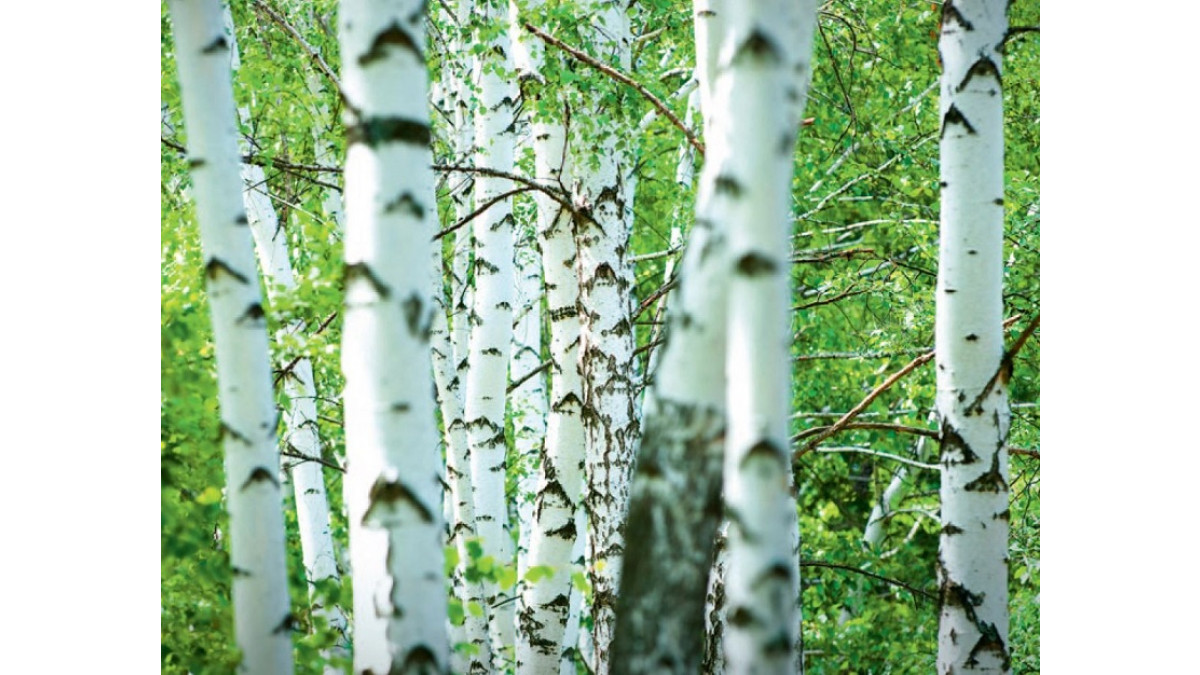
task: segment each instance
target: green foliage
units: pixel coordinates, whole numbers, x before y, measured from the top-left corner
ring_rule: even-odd
[[[814,51],[814,74],[795,161],[794,194],[793,433],[831,423],[890,375],[932,346],[938,239],[938,107],[937,4],[838,0],[822,5]],[[222,673],[235,671],[228,554],[212,343],[199,244],[185,159],[166,143],[161,154],[161,266],[162,672]],[[847,570],[857,569],[936,595],[938,476],[934,471],[910,469],[906,495],[886,521],[884,542],[871,549],[860,542],[869,515],[898,464],[864,454],[811,452],[798,459],[796,477],[803,560],[839,566],[802,568],[806,667],[811,674],[931,672],[936,651],[937,603],[916,591]],[[317,142],[329,144],[336,163],[345,152],[338,96],[299,44],[247,3],[232,3],[242,66],[235,77],[235,96],[250,111],[246,150],[267,166],[267,187],[278,210],[296,271],[297,289],[273,292],[267,307],[276,367],[304,355],[314,366],[325,461],[344,464],[340,371],[341,245],[339,229],[322,207],[328,184],[340,184],[340,175],[278,167],[317,164]],[[1006,189],[1005,313],[1019,319],[1007,335],[1010,343],[1040,310],[1040,37],[1028,32],[1008,42],[1005,59]],[[1040,483],[1037,457],[1014,454],[1011,463],[1010,602],[1013,673],[1039,672]],[[668,250],[671,226],[690,227],[695,192],[674,183],[682,134],[660,115],[641,136],[621,139],[637,154],[632,257]],[[525,81],[521,109],[529,119],[561,118],[566,100],[575,133],[612,121],[632,129],[651,107],[640,95],[548,47],[542,82]],[[627,72],[683,117],[687,101],[670,95],[690,77],[694,56],[690,3],[643,0],[632,13],[634,35],[663,31],[637,44]],[[311,601],[350,609],[350,580],[319,585],[310,601],[293,514],[286,520],[297,673],[318,673],[337,635],[311,612]],[[1040,360],[1036,335],[1017,357],[1009,393],[1014,406],[1010,445],[1026,451],[1040,450]],[[935,392],[933,368],[926,365],[897,383],[863,412],[861,420],[928,428]],[[272,2],[337,71],[336,2]],[[435,2],[427,53],[433,82],[462,77],[465,54],[444,49],[453,36],[500,31],[504,25],[457,25]],[[526,20],[616,68],[621,66],[595,48],[590,25],[573,0],[550,0]],[[935,443],[915,457],[917,437],[893,431],[851,430],[835,436],[836,443],[934,462]],[[519,580],[514,566],[485,557],[478,541],[468,541],[467,578],[493,580],[510,589],[560,572],[534,566]],[[165,6],[162,25],[162,96],[170,143],[186,143]],[[663,286],[667,256],[636,264],[635,306]],[[451,110],[433,111],[435,162],[470,164],[449,150]],[[347,550],[339,471],[326,472],[336,546]],[[1021,1],[1010,6],[1012,25],[1038,25],[1039,4]],[[442,228],[453,224],[448,191],[459,177],[438,176]],[[646,348],[656,331],[652,309],[636,318],[639,347]],[[455,625],[484,608],[449,598],[449,613]],[[521,477],[539,468],[511,457],[507,471],[510,494]],[[527,194],[516,201],[518,223],[532,220],[532,201]],[[571,569],[572,584],[587,597],[591,592],[585,573]],[[532,174],[532,155],[519,153],[518,172]],[[644,374],[650,351],[643,349],[638,366]],[[447,571],[459,554],[447,547]],[[319,97],[310,88],[310,77],[323,87]],[[469,53],[483,44],[468,36]]]

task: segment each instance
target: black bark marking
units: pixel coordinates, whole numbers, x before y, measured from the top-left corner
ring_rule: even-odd
[[[402,481],[391,481],[381,477],[376,480],[369,492],[369,506],[363,517],[363,525],[369,524],[377,507],[381,505],[394,509],[399,503],[407,503],[417,514],[420,519],[426,523],[434,522],[434,516],[417,495]]]
[[[372,149],[388,143],[400,142],[428,148],[431,141],[431,130],[427,122],[397,117],[370,117],[348,127],[347,144],[363,143]]]
[[[288,612],[283,618],[279,624],[272,630],[272,634],[277,634],[289,632],[297,628],[297,620],[294,614]]]
[[[264,466],[259,466],[254,469],[246,480],[239,489],[243,492],[253,485],[260,482],[267,481],[277,488],[281,487],[273,471]]]
[[[950,536],[963,533],[964,531],[963,529],[951,523],[947,523],[942,527],[941,534],[943,535]]]
[[[398,22],[394,22],[376,35],[367,51],[358,57],[358,64],[364,68],[373,63],[387,58],[387,49],[389,45],[412,52],[418,61],[423,62],[424,60],[420,50],[410,33],[402,28]]]
[[[1010,668],[1010,656],[1003,640],[1000,636],[997,628],[994,624],[988,623],[976,622],[976,625],[982,635],[972,648],[964,665],[972,668],[979,665],[977,657],[981,652],[992,652],[1002,663],[1002,671],[1007,672]]]
[[[736,271],[741,275],[751,277],[755,277],[776,274],[778,266],[774,260],[759,252],[752,252],[746,254],[739,258],[736,264]]]
[[[965,340],[969,342],[973,342],[978,341],[979,338],[977,334],[971,333],[973,334],[968,334],[965,338]]]
[[[1000,206],[1004,206],[1004,199],[1002,198],[997,198],[993,200],[993,204]]]
[[[203,167],[207,164],[207,160],[203,158],[189,158],[187,163],[189,170],[195,170]]]
[[[503,355],[500,349],[493,347],[483,349],[481,353],[485,355],[497,356],[498,357],[503,356]]]
[[[410,191],[404,191],[401,195],[386,204],[384,208],[384,212],[390,214],[398,211],[410,215],[417,219],[424,218],[426,207],[418,201]]]
[[[744,469],[752,460],[759,459],[766,459],[778,464],[782,469],[785,465],[784,454],[780,447],[772,441],[768,439],[763,439],[754,444],[747,452],[739,464],[739,469]]]
[[[968,256],[969,255],[977,255],[978,251],[974,249],[971,249],[967,251]]]
[[[227,423],[223,421],[220,426],[219,439],[217,440],[223,441],[227,437],[231,438],[246,445],[250,445],[251,441],[249,437],[237,431]]]
[[[407,675],[413,673],[432,673],[441,672],[434,654],[433,650],[423,643],[414,647],[407,655],[402,662],[392,662],[388,675]]]
[[[348,290],[351,284],[361,279],[369,283],[380,299],[387,299],[390,295],[391,291],[389,287],[380,280],[371,269],[368,263],[361,262],[347,265],[344,272],[344,285]]]
[[[422,320],[424,313],[424,302],[419,294],[414,293],[401,303],[401,308],[404,315],[405,323],[410,335],[419,338],[426,336],[429,329],[429,325],[422,325]]]
[[[411,405],[407,402],[396,402],[391,405],[390,408],[391,411],[397,413],[408,413],[411,409]]]
[[[253,575],[251,572],[245,569],[234,566],[231,568],[232,576],[236,578],[237,577],[252,577]]]
[[[780,64],[783,59],[782,50],[764,33],[756,28],[737,48],[731,62],[735,66],[739,64],[743,58],[751,58],[758,61],[765,61],[772,65]]]
[[[991,58],[985,56],[976,61],[967,72],[963,79],[956,88],[956,92],[963,92],[973,77],[981,77],[989,75],[995,78],[996,82],[1002,84],[1001,74],[997,65]]]
[[[952,19],[960,25],[965,30],[969,31],[974,30],[973,24],[964,17],[950,0],[943,4],[940,23],[940,27],[944,31],[948,22]]]
[[[206,265],[206,274],[209,279],[215,281],[220,272],[224,272],[240,282],[244,284],[249,283],[249,279],[245,276],[235,270],[229,265],[218,258],[214,257],[209,259]]]
[[[240,324],[244,321],[258,321],[265,318],[265,313],[261,304],[257,302],[250,304],[242,315],[236,322]]]
[[[989,470],[972,481],[966,484],[963,489],[967,491],[1000,493],[1007,489],[1007,484],[1000,471],[999,464],[999,451],[993,455],[993,461]]]
[[[206,46],[202,48],[201,53],[205,55],[209,55],[228,50],[229,48],[229,43],[223,35],[216,38]]]
[[[239,226],[249,226],[249,221],[245,213],[240,213],[234,220],[234,225]]]
[[[976,462],[979,458],[953,426],[948,421],[943,423],[941,433],[941,453],[940,461],[947,464],[970,464]]]
[[[978,133],[956,106],[952,104],[944,116],[941,129],[940,138],[944,138],[948,129],[951,124],[959,124],[963,126],[968,134],[974,135]]]
[[[757,620],[753,613],[744,606],[740,606],[728,615],[728,623],[733,626],[740,627],[744,627],[756,623]]]
[[[740,182],[735,178],[731,176],[722,174],[718,176],[715,180],[714,186],[716,194],[727,194],[733,198],[739,198],[743,191],[743,188]]]

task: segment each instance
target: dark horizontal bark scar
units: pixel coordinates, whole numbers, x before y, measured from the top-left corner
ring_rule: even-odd
[[[413,647],[401,662],[393,662],[389,675],[393,673],[399,674],[418,673],[433,673],[442,672],[432,649],[423,643]]]
[[[214,257],[209,259],[205,267],[207,277],[211,280],[216,280],[221,272],[230,276],[244,284],[249,282],[248,278],[235,270],[228,264],[218,258]]]
[[[996,626],[990,623],[976,622],[977,627],[982,635],[972,648],[964,665],[971,668],[981,665],[977,657],[982,653],[990,652],[1002,662],[1002,672],[1008,672],[1010,668],[1010,656],[1003,639],[1002,639]]]
[[[381,299],[387,299],[390,295],[390,288],[377,277],[366,262],[347,264],[344,273],[344,284],[347,289],[353,284],[361,280],[368,282]]]
[[[951,523],[947,523],[942,526],[941,534],[949,536],[963,533],[965,531],[963,529]]]
[[[223,35],[216,38],[206,46],[202,48],[201,53],[207,55],[214,54],[221,51],[225,51],[229,49],[229,43]]]
[[[358,64],[364,68],[387,57],[388,47],[391,46],[412,52],[418,61],[424,62],[420,49],[411,34],[400,26],[398,22],[394,22],[376,35],[367,51],[358,57]]]
[[[727,194],[733,198],[737,198],[743,193],[743,188],[740,182],[735,178],[724,174],[719,176],[715,179],[714,186],[716,194]]]
[[[246,435],[236,430],[226,422],[222,422],[220,426],[219,440],[223,440],[227,437],[247,445],[251,443],[250,438]]]
[[[976,492],[985,492],[1000,493],[1007,489],[1007,484],[1003,476],[1000,471],[999,464],[1000,453],[993,454],[993,461],[989,470],[964,486],[964,490]]]
[[[941,16],[940,25],[943,30],[946,28],[948,23],[952,20],[959,24],[965,30],[974,30],[973,24],[965,18],[953,3],[948,1],[943,4]]]
[[[241,323],[245,321],[258,321],[265,318],[265,311],[260,303],[255,302],[255,303],[250,304],[242,315],[237,321],[237,323]]]
[[[234,225],[239,226],[249,226],[249,221],[245,213],[242,213],[235,217],[234,221]]]
[[[949,422],[943,422],[941,434],[941,461],[945,463],[958,464],[969,464],[978,460],[978,456],[970,447],[963,438]]]
[[[244,483],[241,485],[240,490],[244,491],[255,484],[266,481],[278,488],[280,484],[273,471],[264,466],[259,466],[254,469]]]
[[[731,62],[735,66],[742,62],[742,59],[749,58],[759,61],[764,61],[773,65],[782,62],[783,58],[782,50],[773,40],[762,31],[756,28],[737,48]]]
[[[204,167],[207,163],[207,159],[196,157],[198,158],[189,158],[187,163],[189,170],[193,170],[198,169]]]
[[[755,277],[775,274],[778,269],[778,265],[774,260],[763,254],[758,252],[752,252],[744,255],[739,258],[736,264],[736,271],[741,275],[751,277]]]
[[[1002,84],[1001,74],[998,66],[991,58],[984,56],[976,61],[968,70],[961,82],[956,87],[956,92],[963,92],[973,78],[978,77],[990,76],[994,77],[997,82]]]
[[[431,131],[428,122],[397,117],[368,117],[347,128],[347,144],[362,143],[373,149],[388,143],[405,143],[427,148],[431,142]]]
[[[768,439],[763,439],[754,444],[747,452],[741,461],[739,467],[744,469],[751,461],[762,459],[769,460],[778,464],[783,469],[785,464],[784,454],[780,447],[772,441]]]
[[[411,336],[419,338],[426,338],[431,327],[430,322],[421,321],[426,313],[424,309],[425,302],[419,294],[413,293],[401,303],[406,326]]]
[[[384,478],[378,478],[372,486],[369,492],[369,505],[362,521],[364,525],[371,521],[377,507],[393,509],[400,504],[408,504],[423,522],[429,523],[434,521],[433,514],[417,495],[402,481],[390,481]]]
[[[958,124],[963,126],[968,134],[973,135],[977,133],[975,129],[956,106],[952,104],[949,109],[943,117],[942,126],[940,137],[944,138],[948,129],[951,124]]]
[[[289,612],[283,618],[277,626],[272,630],[272,634],[277,634],[289,632],[297,628],[297,621],[296,616]]]
[[[407,214],[417,219],[423,218],[426,210],[425,206],[418,201],[411,192],[405,191],[396,198],[388,202],[384,207],[384,212],[389,214],[397,212]]]

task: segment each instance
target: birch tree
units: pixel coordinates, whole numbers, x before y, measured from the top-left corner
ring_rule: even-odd
[[[424,51],[424,3],[417,0],[386,6],[364,0],[347,0],[341,4],[339,24],[348,123],[346,169],[346,298],[342,356],[346,385],[344,393],[348,467],[343,489],[349,509],[351,556],[354,578],[354,656],[356,673],[448,673],[447,620],[443,572],[439,454],[433,405],[429,337],[432,314],[427,274],[435,204],[427,203],[432,190],[429,116]]]
[[[1007,381],[1011,364],[1004,362],[1003,322],[1004,140],[1000,50],[1007,32],[1007,3],[1002,0],[958,0],[943,4],[939,48],[943,65],[941,85],[941,219],[936,331],[937,408],[941,421],[941,529],[939,551],[940,614],[937,669],[942,674],[969,672],[1005,673],[1010,669],[1007,598],[1008,466],[1006,442],[1009,426]]]
[[[505,491],[506,465],[505,412],[508,358],[513,331],[514,280],[511,200],[500,196],[510,188],[507,180],[482,174],[475,178],[475,201],[479,208],[489,205],[473,222],[475,287],[468,355],[465,412],[475,493],[476,528],[483,546],[483,559],[497,572],[515,563]],[[487,45],[475,62],[479,80],[479,114],[475,117],[477,147],[476,166],[506,173],[512,171],[514,146],[513,115],[516,93],[510,78],[512,63],[506,26],[507,5],[494,0],[481,0],[477,4],[479,42]],[[495,573],[485,578],[484,589],[494,668],[500,669],[514,643],[514,607],[506,601]]]
[[[815,21],[813,1],[766,0],[730,5],[712,93],[714,133],[735,150],[717,172],[705,171],[714,191],[728,198],[728,223],[733,272],[729,293],[727,365],[729,418],[725,462],[724,492],[729,520],[729,565],[726,581],[727,613],[725,652],[727,673],[786,673],[799,671],[797,600],[799,591],[796,510],[792,488],[788,430],[790,391],[791,308],[788,267],[793,151],[811,73],[809,60]]]
[[[599,675],[607,674],[624,540],[623,527],[638,431],[633,370],[632,269],[627,257],[630,239],[628,211],[633,205],[626,178],[631,147],[629,139],[620,138],[620,104],[592,100],[575,116],[586,115],[589,128],[574,139],[577,200],[585,204],[585,217],[576,219],[577,266],[580,290],[581,334],[580,360],[584,384],[581,414],[585,432],[588,528],[588,547],[591,553],[588,574],[592,589],[593,640],[596,656],[593,671]],[[592,43],[602,59],[614,61],[621,70],[628,71],[630,64],[630,34],[626,3],[619,0],[588,0],[581,6],[594,20]]]
[[[171,0],[170,5],[188,141],[189,166],[193,180],[204,257],[216,355],[222,438],[225,460],[236,639],[243,656],[241,671],[248,673],[288,673],[292,668],[290,630],[293,618],[289,610],[284,547],[284,531],[276,429],[277,415],[273,396],[267,331],[248,221],[241,199],[237,127],[230,68],[231,38],[226,34],[221,5],[215,0]]]

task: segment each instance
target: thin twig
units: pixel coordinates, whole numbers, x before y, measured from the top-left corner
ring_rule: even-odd
[[[704,147],[676,115],[657,97],[640,84],[623,74],[582,52],[569,46],[528,23],[524,23],[523,27],[549,44],[569,54],[584,63],[596,69],[614,79],[633,88],[649,101],[683,133],[691,145],[703,156],[704,152]]]
[[[534,190],[537,188],[530,186],[523,186],[500,194],[485,203],[481,206],[462,218],[454,224],[440,231],[433,236],[433,240],[437,241],[465,225],[491,207],[497,203],[515,195]]]
[[[852,429],[861,430],[875,430],[892,431],[911,434],[931,438],[937,440],[940,435],[939,431],[925,428],[888,423],[866,422],[851,422],[843,426],[842,430]],[[798,433],[791,438],[794,443],[814,435],[822,433],[833,426],[815,427]]]
[[[1040,312],[1034,318],[1002,358],[999,367],[984,386],[977,397],[968,408],[979,411],[982,401],[998,381],[1005,386],[1012,373],[1014,366],[1013,357],[1021,349],[1032,333],[1040,323]]]
[[[319,457],[315,457],[294,452],[280,450],[280,456],[298,459],[305,461],[311,461],[343,473],[346,472],[344,468],[332,462],[330,462]],[[295,464],[290,466],[295,466]]]
[[[857,573],[904,589],[915,595],[919,595],[931,601],[936,600],[936,596],[928,592],[912,586],[904,582],[886,577],[851,566],[834,563],[801,560],[800,567],[818,567],[842,570]]]
[[[923,463],[918,461],[896,455],[875,450],[867,447],[845,446],[839,446],[837,447],[818,447],[815,452],[822,453],[848,453],[865,454],[887,459],[918,468],[929,470],[941,470],[940,465]]]
[[[305,40],[303,36],[279,14],[262,0],[254,0],[254,6],[267,15],[270,19],[293,37],[308,54],[320,70],[332,84],[341,97],[345,100],[339,80],[336,74],[323,58],[318,50]]]
[[[512,382],[507,388],[506,393],[510,393],[514,391],[528,380],[549,368],[553,362],[549,360],[542,363],[523,376]]]

